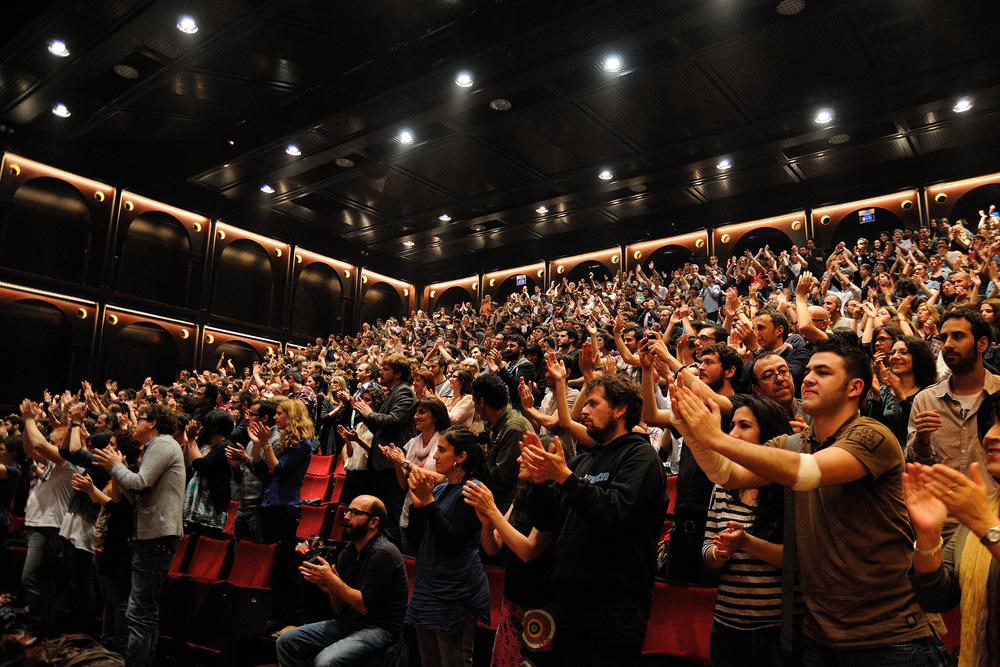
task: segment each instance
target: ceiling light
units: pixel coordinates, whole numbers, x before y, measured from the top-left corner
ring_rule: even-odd
[[[609,180],[613,178],[613,175],[611,171],[607,170],[604,170],[599,174],[599,178],[603,180]]]
[[[415,242],[413,241],[408,240],[403,242],[403,245],[407,247],[411,247],[415,245]]]
[[[730,160],[726,159],[724,159],[716,166],[721,170],[725,170],[731,168],[731,164]]]
[[[413,142],[413,135],[408,131],[405,130],[400,132],[399,137],[400,142],[404,144],[409,144]]]
[[[511,109],[512,105],[510,101],[502,98],[498,98],[491,101],[489,105],[491,108],[497,111],[507,111]]]
[[[60,117],[65,118],[70,117],[71,113],[65,105],[61,103],[59,103],[52,109],[52,113]]]
[[[606,71],[611,72],[615,72],[619,71],[622,67],[621,59],[617,56],[609,56],[604,62],[603,66]]]
[[[784,16],[790,16],[801,12],[805,7],[805,0],[783,0],[777,4],[776,9],[777,13]]]
[[[352,160],[342,157],[335,160],[335,164],[343,168],[350,168],[356,165]]]
[[[485,227],[484,226],[480,224],[475,224],[477,225],[473,225],[470,229],[476,232],[484,231]]]
[[[189,34],[193,34],[198,31],[198,27],[194,19],[189,16],[182,16],[176,27],[183,32]]]
[[[227,143],[231,146],[235,145],[235,141],[230,139]]]
[[[70,55],[65,43],[59,40],[54,40],[49,44],[48,49],[50,53],[60,57],[66,57]]]
[[[539,207],[535,211],[540,214],[544,214],[548,213],[548,209],[544,205]]]
[[[970,110],[972,108],[971,101],[967,98],[961,98],[956,104],[953,108],[953,112],[960,113]]]
[[[443,222],[449,222],[453,219],[446,213],[439,216],[439,220]]]
[[[269,185],[265,184],[261,187],[261,191],[267,194],[273,194],[275,191],[275,189]]]
[[[120,63],[113,66],[113,71],[120,76],[127,79],[137,79],[139,76],[139,72],[133,67]]]
[[[820,111],[814,119],[817,124],[826,124],[832,121],[833,119],[832,113],[828,110],[825,109]]]
[[[297,146],[293,145],[288,145],[286,148],[286,153],[292,156],[301,156],[301,151]]]
[[[467,88],[473,86],[473,79],[467,72],[459,73],[456,79],[456,84],[461,87]]]

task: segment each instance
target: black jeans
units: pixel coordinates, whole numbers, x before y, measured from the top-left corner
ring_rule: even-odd
[[[562,664],[568,667],[602,666],[613,667],[630,667],[638,664],[645,636],[650,606],[648,598],[643,604],[622,595],[608,594],[604,591],[590,594],[559,594],[555,641],[562,658]]]
[[[299,559],[295,551],[297,542],[296,533],[301,516],[301,508],[292,506],[279,506],[275,507],[263,507],[261,511],[262,526],[264,543],[278,543],[275,563],[272,616],[276,620],[287,621],[291,624],[300,625],[304,621],[303,580],[298,568]]]

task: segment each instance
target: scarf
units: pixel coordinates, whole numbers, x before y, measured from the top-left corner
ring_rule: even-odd
[[[417,436],[410,441],[406,455],[407,460],[429,471],[435,471],[435,467],[436,461],[432,458],[436,450],[440,433],[436,432],[430,439],[428,443],[424,445],[423,438],[423,434],[418,432]]]
[[[987,636],[988,621],[990,614],[988,606],[988,577],[993,558],[989,550],[970,532],[962,551],[960,576],[962,628],[961,626],[959,667],[976,667],[989,664],[989,652]],[[990,496],[989,505],[993,516],[1000,514],[1000,491]]]

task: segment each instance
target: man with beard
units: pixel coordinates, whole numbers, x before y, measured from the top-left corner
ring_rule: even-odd
[[[480,480],[489,487],[501,512],[505,512],[513,500],[518,480],[518,443],[523,440],[526,433],[534,433],[531,425],[523,415],[513,409],[509,403],[507,391],[502,381],[495,374],[485,374],[474,379],[472,386],[473,402],[477,413],[482,420],[490,423],[486,470]]]
[[[743,362],[738,353],[732,348],[724,344],[713,344],[704,348],[701,355],[698,368],[698,378],[716,393],[725,396],[730,396],[736,394],[732,386],[741,380]]]
[[[305,580],[317,584],[327,595],[337,618],[295,628],[282,634],[277,643],[278,664],[282,667],[314,667],[366,665],[385,648],[397,640],[402,630],[408,599],[408,582],[403,559],[398,549],[381,532],[382,523],[386,516],[386,507],[374,496],[361,495],[355,498],[344,512],[343,539],[351,542],[340,551],[336,566],[332,566],[321,557],[305,562],[299,568]]]
[[[656,544],[662,527],[666,481],[664,469],[646,435],[631,431],[640,421],[642,403],[636,384],[618,375],[605,375],[590,381],[581,395],[583,423],[596,444],[567,463],[558,437],[549,451],[535,437],[524,437],[521,459],[533,475],[526,502],[532,525],[540,531],[560,532],[553,547],[554,577],[559,602],[557,624],[564,665],[636,665],[639,659],[651,605],[651,591],[654,581]]]
[[[976,420],[978,411],[985,395],[995,393],[1000,387],[1000,378],[985,369],[982,358],[990,344],[991,332],[989,323],[977,312],[971,309],[959,308],[945,315],[940,322],[940,334],[943,340],[942,356],[951,373],[950,377],[917,393],[910,414],[905,452],[907,461],[925,464],[942,463],[968,476],[971,463],[978,462],[981,470],[986,468],[986,453],[979,440]],[[958,524],[951,516],[945,526],[945,541],[953,533]],[[997,483],[991,476],[985,476],[985,483],[990,494],[997,490]]]
[[[506,346],[501,354],[498,349],[492,352],[488,361],[488,368],[502,380],[508,391],[508,396],[512,399],[518,396],[518,387],[522,380],[528,382],[534,381],[535,371],[534,365],[524,356],[526,344],[524,337],[518,334],[512,334],[506,340]],[[511,400],[514,408],[523,413],[524,411],[519,401]],[[498,354],[505,365],[496,364]]]

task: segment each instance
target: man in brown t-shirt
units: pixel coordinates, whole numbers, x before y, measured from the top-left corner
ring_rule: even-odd
[[[802,386],[802,409],[814,419],[814,425],[802,433],[797,451],[785,450],[786,436],[779,436],[762,448],[722,434],[718,420],[694,393],[679,385],[670,392],[676,425],[709,478],[727,488],[751,488],[776,483],[796,489],[796,536],[798,570],[807,608],[803,626],[803,665],[834,664],[848,653],[861,664],[870,664],[888,651],[909,665],[946,665],[944,649],[918,605],[905,573],[910,566],[913,535],[904,501],[901,479],[905,464],[899,444],[888,428],[859,414],[858,407],[869,391],[872,374],[870,362],[860,350],[825,341],[818,343]]]

